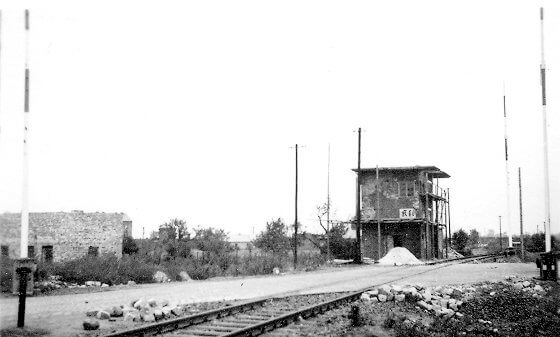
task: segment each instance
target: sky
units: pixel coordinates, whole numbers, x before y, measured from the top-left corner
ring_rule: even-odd
[[[504,82],[507,99],[510,164],[511,229],[519,233],[518,167],[522,168],[523,219],[526,232],[542,231],[544,219],[543,134],[539,76],[540,54],[539,6],[545,7],[545,48],[547,68],[549,166],[553,233],[560,231],[560,2],[554,1],[285,1],[48,1],[2,2],[0,73],[0,213],[21,211],[24,55],[23,8],[31,10],[30,47],[31,88],[29,141],[30,183],[30,212],[83,210],[127,213],[133,220],[133,236],[146,235],[171,218],[185,218],[190,228],[213,226],[232,233],[258,234],[271,219],[281,218],[287,223],[294,223],[295,144],[299,144],[299,219],[305,231],[320,232],[316,207],[327,200],[328,147],[330,143],[330,191],[335,220],[349,220],[355,213],[355,173],[350,170],[357,166],[357,128],[362,127],[362,167],[435,165],[452,176],[438,183],[450,189],[452,231],[459,228],[498,232],[498,217],[506,215],[503,107]]]

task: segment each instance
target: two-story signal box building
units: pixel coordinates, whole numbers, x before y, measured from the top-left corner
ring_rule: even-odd
[[[439,185],[439,179],[451,177],[447,174],[434,166],[414,166],[410,167],[392,167],[368,168],[360,170],[359,181],[361,188],[361,208],[362,240],[361,247],[363,256],[373,259],[381,259],[392,247],[405,247],[418,258],[425,260],[445,257],[446,251],[447,223],[448,213],[448,192]]]

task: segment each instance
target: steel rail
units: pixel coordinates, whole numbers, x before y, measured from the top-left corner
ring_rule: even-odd
[[[236,305],[211,310],[196,314],[163,321],[130,329],[112,333],[104,336],[107,337],[150,336],[178,330],[189,326],[206,322],[213,319],[229,316],[238,313],[253,309],[264,304],[269,298],[262,298],[257,300],[246,302]]]
[[[254,309],[258,306],[263,306],[268,300],[281,298],[282,297],[272,296],[252,301],[187,316],[159,322],[105,335],[105,337],[144,337],[167,333],[194,325],[202,323]],[[360,297],[362,293],[368,291],[385,284],[398,281],[422,274],[430,272],[436,269],[447,267],[447,264],[443,266],[394,279],[367,287],[335,299],[323,302],[315,305],[311,305],[301,309],[293,311],[275,318],[233,331],[221,336],[252,336],[260,334],[285,326],[301,317],[306,318],[329,310],[341,304],[354,301]],[[465,263],[469,260],[490,258],[501,256],[501,254],[485,254],[483,255],[472,256],[428,262],[424,265],[431,265],[458,262]]]

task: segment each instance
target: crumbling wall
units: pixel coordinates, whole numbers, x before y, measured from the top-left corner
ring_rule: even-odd
[[[42,259],[42,248],[46,246],[53,246],[53,261],[55,262],[73,259],[87,255],[90,246],[97,247],[99,255],[112,253],[118,256],[122,256],[122,244],[128,225],[123,223],[123,213],[86,213],[79,211],[72,212],[58,212],[30,213],[29,220],[29,228],[28,245],[34,247],[34,258],[38,260]],[[21,218],[19,213],[5,213],[0,215],[0,243],[4,246],[9,246],[10,257],[16,258],[20,256]]]

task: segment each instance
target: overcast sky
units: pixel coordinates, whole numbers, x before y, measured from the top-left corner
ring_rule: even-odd
[[[509,120],[512,226],[519,232],[518,166],[522,167],[525,230],[533,233],[544,221],[543,139],[539,75],[540,53],[539,6],[545,6],[545,42],[547,65],[550,179],[553,232],[560,229],[560,3],[553,1],[280,1],[90,1],[88,6],[74,1],[25,1],[3,4],[0,100],[0,211],[21,211],[24,51],[23,8],[31,8],[31,47],[30,212],[83,210],[127,213],[133,220],[134,237],[141,237],[172,217],[185,218],[190,226],[216,226],[232,233],[260,232],[268,220],[279,217],[292,224],[294,219],[294,143],[305,146],[299,151],[299,217],[306,231],[319,231],[315,207],[327,200],[327,148],[331,144],[331,196],[336,219],[347,220],[354,214],[357,153],[357,128],[362,126],[362,167],[435,165],[452,176],[439,184],[451,189],[452,229],[498,230],[498,216],[506,213],[502,96],[505,80]]]

